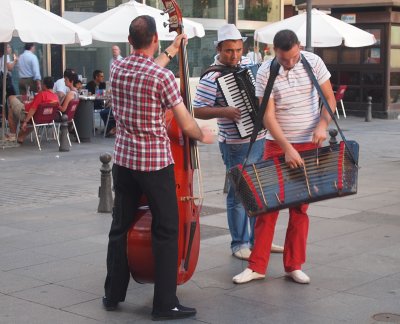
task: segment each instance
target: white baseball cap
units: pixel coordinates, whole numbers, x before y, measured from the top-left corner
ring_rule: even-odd
[[[247,37],[242,37],[239,31],[234,24],[227,24],[223,26],[218,30],[218,40],[214,41],[214,45],[218,45],[221,42],[227,40],[238,40],[243,39],[241,40],[246,41]]]

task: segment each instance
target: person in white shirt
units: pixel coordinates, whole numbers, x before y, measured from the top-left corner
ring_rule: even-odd
[[[14,53],[13,59],[14,58],[12,62],[10,56],[12,55],[7,55],[6,51],[4,50],[5,48],[4,43],[0,43],[0,97],[0,103],[2,99],[3,89],[3,74],[6,69],[4,67],[4,55],[6,55],[6,65],[7,69],[6,84],[6,93],[7,99],[10,95],[14,95],[16,94],[12,81],[11,76],[11,72],[16,64],[18,59]],[[9,46],[8,44],[7,48],[7,50]]]
[[[116,60],[121,60],[123,58],[120,54],[120,49],[117,45],[113,45],[111,49],[112,49],[112,58],[110,59],[109,66],[111,70],[112,63]]]
[[[57,80],[54,84],[53,90],[57,95],[59,98],[60,103],[62,103],[66,95],[70,90],[69,87],[66,86],[65,81],[65,77],[71,72],[75,73],[74,72],[74,70],[69,68],[68,68],[64,71],[63,76],[63,77]]]
[[[257,64],[262,62],[262,58],[261,54],[258,49],[258,47],[259,46],[255,45],[253,50],[247,53],[246,57],[247,57],[254,63],[252,64]]]

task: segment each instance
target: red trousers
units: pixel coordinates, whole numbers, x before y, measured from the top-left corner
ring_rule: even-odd
[[[309,223],[307,212],[308,204],[302,204],[295,207],[289,208],[289,220],[285,240],[283,258],[284,268],[287,273],[295,270],[300,270],[306,259],[306,246],[308,233]],[[254,234],[255,240],[251,255],[249,259],[249,268],[258,273],[265,274],[269,260],[271,247],[273,239],[276,222],[280,211],[275,211],[257,216],[255,226]],[[267,141],[265,145],[264,158],[266,159],[278,155],[282,155],[283,151],[277,143],[273,141]],[[292,144],[297,151],[302,151],[316,148],[315,144],[311,143]]]

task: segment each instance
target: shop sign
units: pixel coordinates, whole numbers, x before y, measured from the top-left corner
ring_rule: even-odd
[[[342,14],[341,17],[341,21],[351,24],[355,24],[356,22],[356,14]]]

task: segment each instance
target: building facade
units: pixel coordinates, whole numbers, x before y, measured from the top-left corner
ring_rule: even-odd
[[[336,86],[343,85],[348,86],[344,99],[346,111],[354,115],[365,115],[367,107],[367,98],[372,96],[372,117],[394,119],[399,118],[400,114],[400,1],[373,0],[337,0],[333,1],[319,0],[313,0],[313,7],[321,9],[330,9],[333,17],[349,22],[362,29],[374,34],[377,41],[373,46],[361,48],[349,48],[341,46],[333,48],[315,49],[315,52],[323,58],[332,74],[331,82]]]

